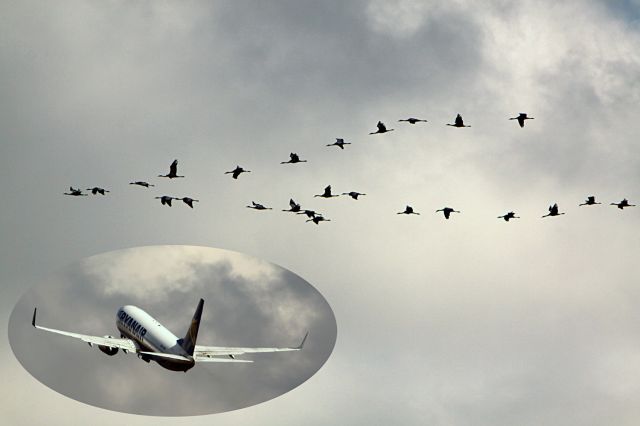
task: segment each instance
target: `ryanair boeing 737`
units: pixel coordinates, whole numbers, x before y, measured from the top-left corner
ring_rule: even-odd
[[[89,344],[89,346],[97,345],[102,352],[110,356],[115,355],[120,348],[124,353],[136,353],[138,357],[147,362],[153,360],[163,367],[173,371],[187,371],[200,362],[253,362],[252,360],[236,359],[235,356],[247,353],[298,351],[303,348],[308,332],[298,347],[270,348],[219,347],[196,345],[196,341],[203,307],[204,300],[201,298],[185,337],[180,339],[143,310],[135,306],[127,305],[118,309],[116,317],[116,325],[121,335],[121,339],[110,336],[99,337],[69,332],[40,326],[36,324],[36,316],[37,308],[34,309],[32,324],[35,328],[79,339]]]

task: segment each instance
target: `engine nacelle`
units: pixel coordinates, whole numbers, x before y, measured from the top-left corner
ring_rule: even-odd
[[[110,356],[116,355],[118,351],[118,347],[112,347],[108,346],[98,345],[99,350],[104,353]],[[106,335],[105,338],[113,338],[113,336]]]

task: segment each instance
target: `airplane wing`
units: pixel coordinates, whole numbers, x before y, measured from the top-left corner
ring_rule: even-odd
[[[32,324],[35,328],[50,332],[75,338],[83,341],[87,343],[91,346],[95,344],[98,345],[121,349],[126,352],[137,353],[137,348],[134,342],[130,339],[123,338],[105,337],[86,335],[49,328],[40,326],[36,324],[36,318],[37,308],[34,308],[34,312],[32,322]]]
[[[193,357],[196,362],[253,362],[250,360],[241,360],[235,359],[235,355],[240,355],[248,353],[266,353],[273,352],[298,351],[302,349],[309,333],[307,332],[299,345],[295,347],[274,348],[264,347],[221,347],[196,345],[194,351]],[[227,358],[215,358],[220,356],[229,357]]]

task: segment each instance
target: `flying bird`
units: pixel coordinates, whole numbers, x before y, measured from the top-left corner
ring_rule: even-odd
[[[595,196],[588,196],[585,202],[578,205],[581,206],[587,205],[591,205],[602,204],[600,203],[595,201]]]
[[[155,185],[147,183],[148,182],[141,181],[137,181],[135,182],[130,182],[131,185],[136,185],[148,188],[149,187],[154,187]]]
[[[307,162],[307,160],[300,160],[300,159],[297,153],[290,153],[290,160],[288,161],[282,162],[279,164],[292,164],[302,162]]]
[[[164,205],[168,205],[170,208],[172,205],[172,200],[175,199],[179,199],[179,198],[168,196],[163,196],[159,197],[155,197],[155,199],[160,199],[161,204]]]
[[[626,198],[624,199],[618,203],[611,203],[611,205],[616,205],[619,209],[623,209],[626,207],[631,207],[636,205],[629,204],[628,200]]]
[[[336,197],[340,196],[336,194],[334,196],[331,192],[331,185],[328,185],[324,190],[323,194],[317,194],[313,196],[315,197],[319,197],[326,198]]]
[[[358,199],[358,196],[365,195],[367,194],[356,192],[357,191],[353,191],[346,193],[342,193],[342,195],[347,195],[351,197],[356,200]]]
[[[402,122],[408,122],[411,124],[415,124],[419,122],[426,122],[428,121],[424,119],[412,118],[409,118],[405,119],[401,119],[397,121]]]
[[[70,186],[69,191],[71,192],[65,192],[64,195],[77,196],[86,196],[89,194],[84,194],[80,189],[76,189]]]
[[[519,218],[521,218],[517,216],[516,217],[514,212],[508,212],[508,213],[502,216],[498,216],[498,218],[502,218],[506,221],[508,222],[510,219]]]
[[[460,211],[457,211],[452,208],[446,207],[445,208],[437,210],[436,211],[436,212],[440,212],[441,211],[444,213],[445,219],[449,219],[452,212],[460,213]]]
[[[191,208],[193,208],[193,202],[199,202],[199,200],[190,198],[191,197],[185,197],[181,198],[175,198],[181,200]]]
[[[236,166],[236,168],[234,170],[225,172],[225,174],[232,174],[233,179],[237,179],[240,174],[246,172],[251,172],[248,170],[246,170],[239,166]]]
[[[337,146],[341,148],[342,149],[344,149],[344,145],[351,144],[351,143],[346,142],[345,143],[343,138],[336,138],[336,142],[335,142],[331,144],[327,144],[326,146]]]
[[[289,200],[290,209],[286,210],[281,210],[287,212],[292,212],[296,213],[300,212],[301,208],[300,204],[298,204],[292,199]]]
[[[319,216],[315,216],[312,218],[307,220],[306,222],[313,222],[317,225],[320,223],[318,222],[328,221],[332,221],[328,219],[326,219],[322,216],[317,215]]]
[[[543,217],[563,215],[566,213],[562,212],[564,213],[559,213],[558,210],[558,206],[556,202],[555,204],[549,207],[549,213],[541,217]]]
[[[447,126],[451,126],[460,128],[463,127],[470,127],[472,126],[464,125],[463,120],[460,114],[457,114],[454,124],[447,124]]]
[[[272,208],[265,207],[264,205],[257,203],[256,204],[253,200],[251,206],[246,206],[247,208],[251,208],[257,210],[271,210]]]
[[[397,214],[413,214],[420,215],[420,213],[416,212],[414,212],[413,208],[410,206],[408,204],[405,208],[405,210],[401,212],[397,212]]]
[[[177,169],[178,161],[179,160],[175,159],[170,166],[170,170],[168,174],[164,175],[158,175],[158,177],[166,177],[171,179],[176,178],[182,178],[185,176],[177,175]]]
[[[102,188],[96,187],[92,187],[94,188],[87,188],[88,191],[92,191],[90,192],[94,195],[98,194],[105,195],[106,192],[111,192],[108,190],[106,190]]]
[[[517,117],[509,118],[509,120],[517,120],[521,128],[523,128],[525,123],[525,120],[534,119],[533,117],[528,117],[526,113],[519,113],[519,114]]]
[[[395,130],[396,129],[387,129],[385,125],[380,120],[377,124],[377,130],[378,131],[369,133],[369,135],[378,134],[380,134],[388,132]]]
[[[304,214],[308,216],[306,217],[312,218],[316,216],[321,216],[320,214],[312,210],[304,210],[296,213],[299,214]]]

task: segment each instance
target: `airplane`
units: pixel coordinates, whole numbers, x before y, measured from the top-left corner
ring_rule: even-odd
[[[79,339],[89,344],[90,348],[97,344],[99,350],[110,356],[115,355],[120,348],[124,353],[132,353],[137,354],[139,358],[148,363],[152,360],[157,362],[162,367],[169,370],[186,372],[199,362],[254,362],[246,359],[236,359],[237,355],[248,353],[295,351],[301,350],[308,336],[308,331],[299,345],[295,347],[272,348],[264,347],[251,348],[243,347],[220,347],[196,345],[196,341],[203,308],[204,300],[200,299],[192,320],[184,338],[179,338],[139,307],[128,305],[119,308],[116,315],[116,326],[121,335],[121,339],[108,335],[103,337],[86,335],[44,327],[36,324],[37,306],[34,310],[32,322],[32,326],[38,329]]]

